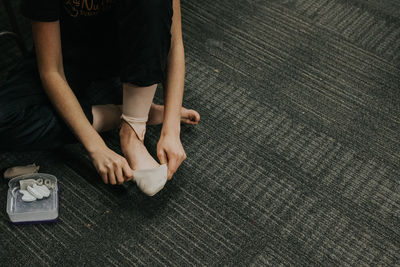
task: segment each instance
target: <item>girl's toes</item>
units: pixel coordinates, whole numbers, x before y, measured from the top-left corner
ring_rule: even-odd
[[[192,124],[193,125],[198,123],[188,118],[187,118],[182,121],[186,124]]]
[[[190,124],[197,124],[198,122],[198,120],[195,114],[189,114],[187,118],[186,117],[186,122]]]
[[[200,119],[200,114],[197,112],[195,112],[195,120],[197,123]]]
[[[188,110],[188,115],[191,119],[196,121],[198,120],[200,116],[199,116],[198,112],[192,109]]]
[[[198,112],[194,110],[190,109],[182,108],[182,116],[181,121],[186,124],[191,124],[193,125],[197,124],[200,119],[200,116]]]
[[[189,118],[191,121],[197,124],[200,119],[200,117],[199,113],[194,110],[190,110],[191,114],[190,112]]]

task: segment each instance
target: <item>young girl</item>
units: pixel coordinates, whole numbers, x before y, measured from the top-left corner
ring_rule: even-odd
[[[182,108],[185,68],[181,26],[180,0],[22,0],[21,7],[22,14],[31,19],[34,42],[34,47],[10,73],[0,90],[0,149],[47,149],[77,141],[81,142],[90,155],[97,170],[105,183],[120,184],[133,178],[133,170],[156,169],[162,164],[168,164],[168,180],[174,174],[186,156],[180,140],[180,123],[197,124],[201,117],[196,111]],[[109,77],[119,77],[122,84],[122,102],[105,105],[94,105],[85,93],[91,82]],[[160,139],[157,145],[157,154],[160,164],[149,154],[143,142],[147,125],[163,123]],[[108,148],[98,132],[120,127],[119,135],[123,157]],[[165,107],[152,103],[158,83],[163,83]]]

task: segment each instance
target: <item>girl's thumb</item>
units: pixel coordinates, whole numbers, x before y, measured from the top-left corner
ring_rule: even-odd
[[[165,151],[162,149],[157,152],[158,159],[159,157],[160,164],[165,164],[169,163],[167,161],[167,157]]]

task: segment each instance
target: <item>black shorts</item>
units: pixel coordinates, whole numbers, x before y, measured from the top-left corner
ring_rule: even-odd
[[[93,124],[92,106],[98,104],[122,104],[122,92],[121,83],[128,82],[140,86],[148,86],[162,82],[165,77],[166,62],[170,47],[171,37],[170,31],[172,22],[172,0],[155,0],[151,1],[140,1],[141,7],[136,6],[137,1],[122,1],[125,6],[119,6],[116,10],[116,16],[118,24],[118,37],[113,44],[117,51],[102,51],[105,60],[101,64],[97,64],[95,57],[102,57],[99,54],[81,58],[89,61],[78,62],[69,59],[67,54],[75,55],[79,54],[79,47],[65,51],[63,47],[64,70],[68,83],[77,97],[88,120]],[[5,81],[0,83],[0,150],[36,150],[56,148],[66,144],[77,142],[77,139],[51,104],[42,86],[37,67],[36,57],[32,49],[25,57],[21,58],[17,65],[10,71]],[[88,89],[93,87],[93,83],[99,80],[110,81],[104,85],[94,89],[97,96],[97,103],[93,97],[93,93]],[[116,77],[120,83],[114,82]]]

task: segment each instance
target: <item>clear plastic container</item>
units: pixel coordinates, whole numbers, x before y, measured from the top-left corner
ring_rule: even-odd
[[[58,188],[57,178],[52,175],[44,173],[35,173],[33,174],[29,174],[18,176],[10,180],[8,184],[9,186],[7,200],[7,212],[11,222],[16,224],[29,223],[45,223],[57,221],[59,208],[58,205]],[[29,179],[39,179],[39,178],[51,180],[52,188],[50,188],[50,196],[42,199],[31,202],[25,202],[21,199],[23,194],[19,193],[20,185],[19,181]]]

